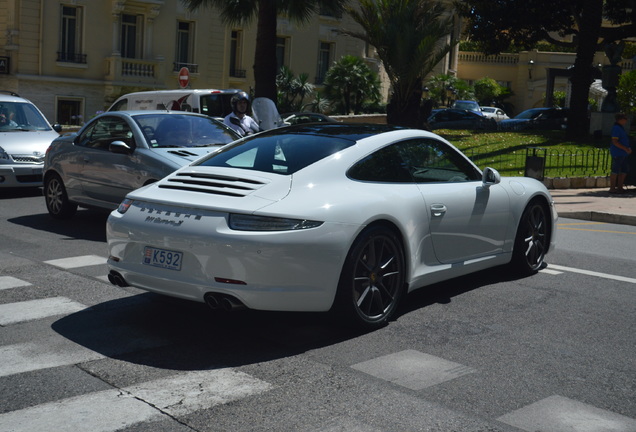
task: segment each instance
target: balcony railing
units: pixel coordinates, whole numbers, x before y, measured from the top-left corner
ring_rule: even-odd
[[[236,78],[245,78],[246,76],[246,70],[244,69],[231,68],[230,71],[230,76]]]
[[[507,64],[514,65],[519,62],[519,54],[506,54],[494,55],[488,56],[482,53],[476,52],[459,52],[458,57],[459,61],[468,62],[488,63],[495,64]]]
[[[65,62],[70,63],[87,64],[87,56],[88,55],[84,54],[61,52],[57,51],[57,62]]]
[[[106,58],[107,66],[106,80],[114,81],[133,82],[138,84],[153,85],[159,84],[163,82],[163,61],[157,61],[138,59],[124,58],[117,56]]]
[[[198,69],[199,65],[198,64],[179,62],[173,62],[173,72],[178,72],[184,67],[188,68],[189,72],[192,73],[198,73]]]

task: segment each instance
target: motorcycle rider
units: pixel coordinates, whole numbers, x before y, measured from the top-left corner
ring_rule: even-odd
[[[227,115],[224,119],[224,124],[225,124],[233,129],[242,136],[244,136],[259,132],[260,129],[258,123],[248,114],[251,109],[249,97],[246,92],[241,91],[233,96],[230,101],[233,112]]]

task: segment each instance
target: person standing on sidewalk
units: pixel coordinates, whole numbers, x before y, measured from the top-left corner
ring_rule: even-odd
[[[627,115],[623,113],[618,113],[614,116],[616,121],[611,131],[612,142],[610,148],[610,153],[612,157],[612,161],[610,179],[610,194],[622,194],[626,192],[623,186],[626,177],[629,170],[628,157],[631,153],[630,140],[625,128],[628,120]]]

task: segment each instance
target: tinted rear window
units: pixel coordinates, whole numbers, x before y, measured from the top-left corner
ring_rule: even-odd
[[[260,135],[225,147],[221,150],[196,164],[203,166],[232,167],[286,175],[292,174],[316,162],[355,144],[355,141],[331,136],[296,134]]]

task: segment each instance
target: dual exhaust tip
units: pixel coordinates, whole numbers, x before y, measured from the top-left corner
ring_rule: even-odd
[[[205,302],[211,309],[216,310],[220,309],[231,312],[246,309],[246,306],[239,300],[232,296],[224,294],[216,293],[209,292],[204,295]]]
[[[246,309],[246,306],[239,300],[231,295],[209,292],[204,295],[205,302],[212,310],[238,311],[239,310]],[[121,274],[113,270],[111,270],[108,275],[108,279],[111,284],[121,287],[128,287],[129,285]]]

